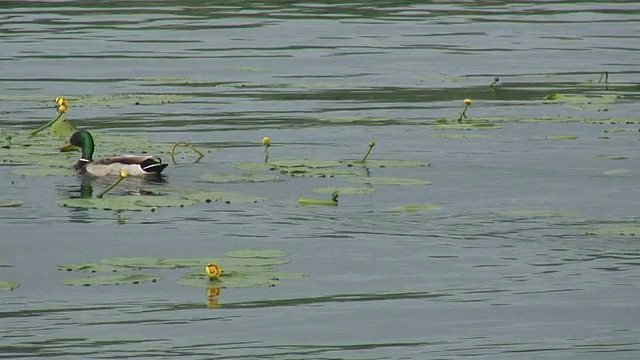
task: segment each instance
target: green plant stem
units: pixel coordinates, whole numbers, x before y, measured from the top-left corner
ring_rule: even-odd
[[[99,194],[96,197],[99,199],[103,198],[104,195],[119,184],[124,178],[125,177],[120,176],[116,181],[106,188]]]
[[[264,148],[265,159],[264,162],[267,163],[268,163],[269,159],[269,150],[268,152],[269,145],[265,145]]]
[[[374,141],[370,141],[368,144],[369,148],[368,149],[362,158],[359,162],[365,162],[368,157],[370,154],[372,150],[375,145],[375,143]]]
[[[174,159],[175,152],[178,146],[181,145],[185,145],[187,146],[199,156],[196,160],[196,162],[201,159],[205,156],[205,154],[196,148],[196,147],[189,143],[184,141],[177,141],[173,146],[170,152],[171,158],[173,160],[171,161],[175,163],[175,157]]]
[[[30,136],[34,136],[35,135],[44,129],[51,126],[63,116],[63,113],[59,113],[57,117],[44,125],[33,131],[29,133]]]
[[[456,120],[459,122],[461,122],[463,118],[467,118],[466,113],[466,112],[470,105],[466,103],[461,113],[460,114],[459,118]]]

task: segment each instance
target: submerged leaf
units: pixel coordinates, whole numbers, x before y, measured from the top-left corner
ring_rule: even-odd
[[[184,198],[193,199],[199,201],[204,201],[208,202],[212,201],[216,202],[218,201],[222,201],[238,203],[255,203],[263,201],[267,199],[266,197],[262,196],[245,193],[223,192],[199,191],[201,192],[195,192],[187,193],[183,195]]]
[[[260,287],[267,287],[279,285],[281,279],[300,279],[306,277],[305,273],[293,272],[267,271],[268,272],[240,273],[231,273],[227,274],[223,273],[218,279],[214,280],[209,279],[203,272],[195,273],[188,273],[178,279],[177,282],[182,285],[197,287],[208,288],[216,287],[219,288],[237,288]]]

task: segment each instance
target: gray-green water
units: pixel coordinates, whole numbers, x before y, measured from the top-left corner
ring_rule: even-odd
[[[640,278],[638,121],[640,2],[624,1],[606,4],[587,2],[439,2],[423,4],[394,1],[355,2],[151,1],[91,1],[57,2],[3,1],[0,5],[0,129],[16,132],[32,129],[54,117],[53,98],[63,95],[71,100],[67,117],[78,127],[115,135],[146,135],[159,142],[189,141],[210,152],[200,163],[190,163],[189,154],[165,171],[165,187],[191,187],[265,195],[268,201],[255,203],[202,203],[188,207],[119,214],[103,210],[72,210],[53,203],[80,194],[82,181],[76,177],[24,177],[13,174],[14,164],[0,166],[1,199],[23,199],[23,207],[0,208],[0,265],[0,280],[18,281],[20,288],[0,291],[0,358],[148,358],[461,359],[637,359],[640,355]],[[222,289],[217,308],[207,308],[204,289],[179,286],[171,276],[153,284],[75,287],[60,284],[71,274],[55,270],[58,264],[91,262],[111,256],[172,257],[215,256],[241,248],[273,248],[286,251],[291,262],[282,268],[310,275],[269,288]],[[332,159],[359,158],[371,139],[377,143],[370,158],[428,161],[431,167],[368,168],[369,175],[427,179],[429,186],[374,185],[376,192],[368,195],[341,195],[339,207],[298,207],[298,197],[323,197],[309,191],[318,186],[357,186],[343,178],[285,177],[280,182],[220,184],[199,182],[201,173],[234,172],[236,162],[263,161],[261,138],[272,137],[271,159],[298,158]],[[473,98],[468,121],[496,123],[500,128],[474,130],[428,128],[442,117],[456,120],[465,98]],[[411,203],[438,205],[437,211],[401,212],[392,208]],[[573,100],[543,101],[550,92],[577,96]],[[609,72],[609,84],[597,83],[604,71]],[[553,140],[556,135],[575,135],[575,140]],[[501,78],[494,91],[489,85],[494,77]],[[94,194],[105,184],[93,181]]]

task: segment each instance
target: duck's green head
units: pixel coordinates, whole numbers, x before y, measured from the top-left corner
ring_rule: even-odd
[[[89,162],[93,161],[92,157],[94,150],[94,141],[92,135],[87,131],[83,130],[79,130],[74,133],[67,142],[66,142],[60,147],[60,151],[68,151],[79,148],[82,152],[82,156],[81,160],[84,160]]]

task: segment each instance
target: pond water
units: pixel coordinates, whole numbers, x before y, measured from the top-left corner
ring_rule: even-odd
[[[97,195],[111,180],[85,180],[77,176],[22,176],[15,170],[42,166],[18,166],[8,151],[0,152],[0,200],[22,200],[19,207],[0,207],[0,281],[16,282],[20,287],[0,290],[0,358],[147,358],[446,359],[469,358],[492,359],[637,359],[640,355],[640,223],[638,219],[640,163],[637,106],[640,95],[639,1],[618,1],[612,4],[577,1],[494,2],[374,2],[195,1],[3,1],[0,5],[0,129],[16,135],[36,128],[55,116],[54,99],[62,95],[70,101],[66,118],[75,126],[105,137],[148,137],[166,162],[175,141],[189,141],[207,154],[198,163],[186,147],[181,149],[159,184],[128,178],[113,191],[117,195],[133,189],[187,189],[246,193],[264,197],[265,201],[202,201],[192,206],[160,208],[152,212],[68,208],[54,202],[72,197]],[[59,264],[90,263],[112,257],[220,257],[229,251],[252,248],[281,250],[288,254],[280,270],[307,273],[306,278],[284,279],[277,286],[224,288],[210,299],[203,288],[178,285],[181,270],[147,269],[142,272],[163,277],[153,283],[72,287],[61,282],[84,273],[57,271]],[[293,176],[272,170],[238,170],[238,163],[263,163],[262,137],[271,137],[270,161],[289,159],[341,160],[361,158],[370,140],[377,143],[368,159],[429,162],[431,166],[339,166],[359,176]],[[338,206],[299,206],[298,198],[330,198],[311,189],[336,186],[362,187],[376,190],[365,195],[340,194]],[[203,181],[200,175],[243,172],[277,175],[280,181],[252,182]],[[388,185],[380,177],[428,180],[430,185]],[[54,154],[64,138],[51,139],[45,132],[35,138]],[[406,204],[434,205],[420,211],[402,211]],[[111,155],[110,150],[97,141],[96,155]],[[463,119],[458,122],[466,98],[473,99]]]

